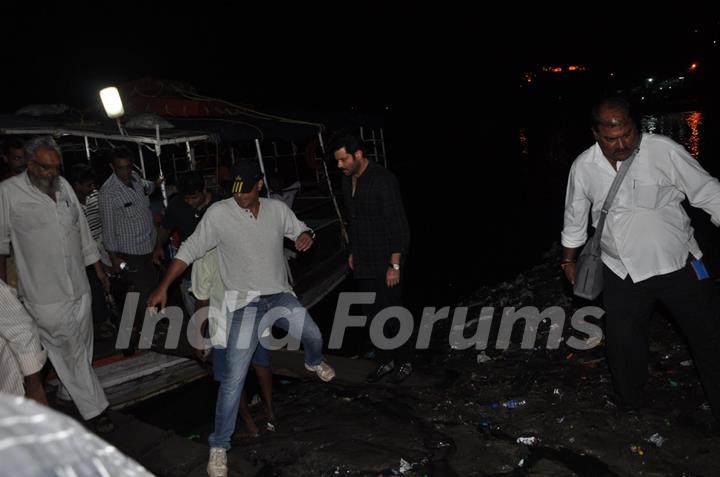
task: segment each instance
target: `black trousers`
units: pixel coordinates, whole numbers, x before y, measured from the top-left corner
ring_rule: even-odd
[[[97,277],[94,264],[86,267],[86,273],[90,287],[92,303],[92,315],[94,323],[103,323],[109,320],[109,319],[105,296],[105,292],[101,282]]]
[[[376,298],[374,304],[363,305],[363,311],[368,318],[368,330],[371,322],[378,313],[387,307],[402,306],[402,282],[393,287],[388,287],[386,283],[386,279],[384,275],[374,279],[355,279],[357,292],[376,292]],[[377,362],[384,363],[394,360],[396,365],[410,360],[412,343],[414,342],[412,337],[403,345],[397,349],[385,350],[376,348]],[[384,333],[387,338],[391,338],[397,335],[400,328],[400,324],[398,320],[393,318],[386,322],[384,328]]]
[[[720,360],[715,356],[720,346],[720,303],[712,278],[699,280],[692,266],[688,263],[683,269],[670,273],[653,277],[634,284],[629,276],[622,280],[605,266],[604,271],[604,298],[606,329],[606,352],[615,390],[626,405],[637,406],[641,404],[644,387],[649,377],[648,368],[649,361],[648,326],[656,302],[664,303],[686,339],[715,417],[720,418]]]
[[[128,292],[134,291],[140,294],[137,310],[135,316],[134,328],[141,331],[146,310],[146,304],[150,294],[154,291],[158,284],[158,273],[152,261],[152,254],[138,255],[122,254],[122,259],[126,261],[129,271],[124,272],[124,277],[128,285]]]

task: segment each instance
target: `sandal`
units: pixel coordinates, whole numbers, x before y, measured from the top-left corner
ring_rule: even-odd
[[[266,424],[266,429],[270,432],[276,432],[277,430],[277,428],[276,419],[268,419],[267,423]]]
[[[103,413],[98,416],[90,420],[91,425],[93,430],[98,434],[107,434],[111,432],[115,429],[115,425],[107,414],[108,413]]]

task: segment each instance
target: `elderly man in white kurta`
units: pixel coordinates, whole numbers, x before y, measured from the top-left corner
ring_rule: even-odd
[[[85,266],[94,264],[99,278],[107,287],[108,280],[99,263],[98,251],[79,203],[69,183],[58,175],[60,163],[60,151],[54,140],[48,136],[31,139],[26,146],[28,170],[19,175],[0,183],[0,280],[5,278],[5,262],[11,245],[16,258],[19,294],[23,299],[26,308],[37,324],[42,345],[46,350],[59,378],[85,420],[100,416],[109,404],[92,367],[93,337],[90,290],[85,271]]]

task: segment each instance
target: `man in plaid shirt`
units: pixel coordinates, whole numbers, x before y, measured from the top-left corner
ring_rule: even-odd
[[[158,282],[157,272],[153,264],[152,259],[157,234],[150,208],[149,197],[160,183],[160,179],[154,183],[143,179],[133,170],[133,155],[126,147],[118,147],[112,151],[110,161],[113,172],[100,189],[99,196],[99,204],[102,223],[103,242],[112,262],[112,269],[118,275],[121,271],[121,264],[125,262],[124,276],[133,290],[140,293],[139,303],[144,304]],[[139,337],[135,329],[141,325],[145,311],[144,306],[137,306],[133,332],[128,353],[133,353]]]

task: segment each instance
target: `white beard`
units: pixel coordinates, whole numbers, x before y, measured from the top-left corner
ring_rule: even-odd
[[[43,192],[48,195],[53,196],[60,190],[59,176],[47,177],[38,177],[32,174],[33,173],[28,173],[28,177],[33,185]]]

